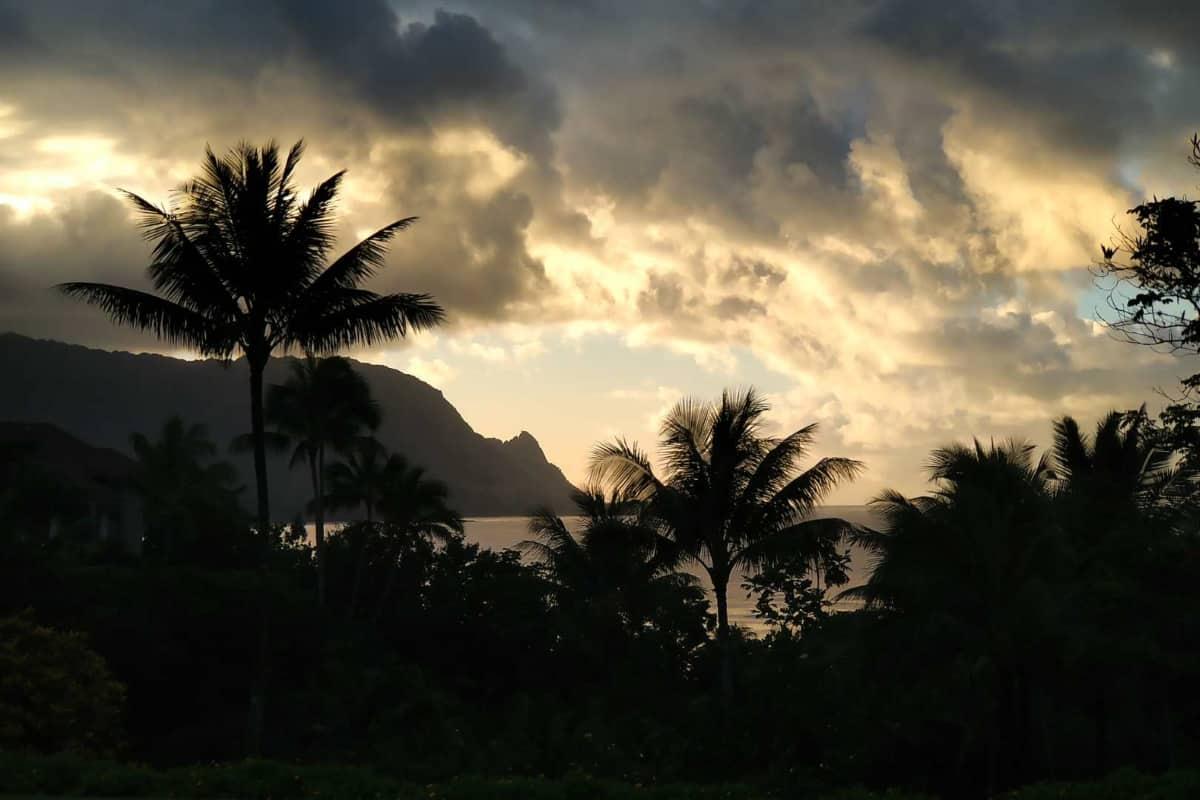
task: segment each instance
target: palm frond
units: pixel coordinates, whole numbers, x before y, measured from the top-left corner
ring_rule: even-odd
[[[818,424],[813,423],[777,441],[756,466],[752,475],[742,493],[744,503],[755,504],[766,500],[785,486],[791,478],[796,463],[806,454],[814,439]]]
[[[843,482],[854,480],[864,469],[863,463],[857,460],[839,457],[825,457],[795,477],[776,493],[764,506],[765,515],[782,520],[788,519],[790,515],[806,515],[818,506],[827,494]]]
[[[610,486],[615,493],[634,499],[645,500],[653,496],[663,485],[655,475],[648,456],[635,444],[619,438],[614,441],[597,444],[593,449],[588,472],[588,480]]]
[[[660,429],[660,450],[663,462],[670,480],[700,480],[707,471],[706,450],[709,442],[714,410],[710,405],[692,398],[683,398],[675,404],[663,418]]]
[[[121,190],[139,213],[139,225],[146,240],[154,242],[152,261],[147,270],[155,288],[168,298],[194,310],[206,313],[220,319],[227,324],[234,324],[240,315],[240,310],[227,285],[203,248],[194,241],[175,215],[132,192]]]
[[[371,277],[383,266],[386,253],[386,244],[398,233],[408,228],[417,221],[418,217],[408,217],[396,221],[368,236],[341,255],[320,274],[308,288],[307,293],[313,296],[321,296],[325,291],[335,288],[353,288]]]
[[[291,438],[277,431],[264,431],[263,438],[266,449],[271,452],[281,453],[285,452],[291,444]],[[254,439],[251,433],[244,433],[236,436],[230,441],[229,450],[234,453],[246,453],[253,452],[254,446]]]
[[[83,282],[59,283],[55,288],[66,296],[81,300],[102,310],[116,323],[152,333],[161,340],[174,344],[195,348],[202,354],[229,357],[237,342],[230,331],[219,328],[215,330],[209,319],[200,313],[167,299],[146,292],[106,284]]]
[[[320,267],[333,245],[334,239],[334,221],[333,212],[337,196],[345,174],[344,169],[331,176],[317,186],[298,210],[282,246],[283,256],[297,268],[302,285],[306,286],[318,276]]]
[[[282,231],[285,224],[288,220],[295,205],[295,193],[292,181],[296,169],[305,149],[305,142],[300,138],[290,149],[282,169],[278,175],[273,206],[273,224],[276,230]]]
[[[735,554],[734,563],[754,572],[768,566],[798,558],[803,559],[814,558],[825,548],[833,547],[845,540],[857,529],[854,525],[840,518],[818,518],[804,520],[784,528],[768,536],[750,543]]]
[[[428,294],[404,294],[378,295],[363,293],[368,296],[361,301],[327,313],[320,313],[311,307],[308,313],[294,321],[292,335],[297,343],[316,353],[325,353],[352,346],[368,346],[406,336],[408,331],[429,329],[443,323],[445,316],[443,309]]]
[[[517,549],[523,553],[530,554],[543,563],[549,564],[564,558],[578,557],[580,544],[567,528],[563,520],[548,509],[542,508],[535,512],[529,522],[529,532],[535,538],[517,543]]]
[[[1090,443],[1087,436],[1083,434],[1077,422],[1071,416],[1065,416],[1053,422],[1054,439],[1052,449],[1056,477],[1062,480],[1070,480],[1073,476],[1085,474],[1090,468],[1091,460]]]

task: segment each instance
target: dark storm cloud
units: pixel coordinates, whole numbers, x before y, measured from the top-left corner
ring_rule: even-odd
[[[147,338],[133,331],[115,329],[101,316],[64,299],[52,287],[56,283],[68,280],[133,283],[139,288],[150,289],[139,274],[148,260],[147,248],[129,222],[126,208],[113,196],[99,192],[89,192],[68,197],[57,213],[19,221],[7,207],[0,207],[0,331],[14,330],[33,336],[85,342],[103,342],[124,346],[147,345]]]
[[[396,124],[425,125],[446,115],[487,123],[507,144],[544,159],[549,156],[549,135],[559,123],[557,100],[550,86],[523,71],[489,31],[468,15],[437,11],[430,22],[406,21],[384,0],[331,3],[322,0],[252,3],[217,0],[212,2],[150,3],[128,0],[98,4],[49,0],[45,3],[0,5],[0,17],[9,33],[25,42],[23,72],[30,77],[54,74],[73,78],[82,84],[107,83],[118,94],[162,101],[174,92],[217,77],[243,81],[242,91],[253,94],[253,82],[272,70],[295,70],[300,76],[319,79],[327,96],[319,99],[333,109],[351,99]],[[21,95],[37,96],[34,85],[16,89]]]
[[[733,319],[747,317],[752,317],[765,314],[767,310],[764,304],[755,300],[743,297],[729,296],[720,299],[713,307],[713,313],[717,319]]]
[[[33,48],[33,41],[24,18],[15,7],[4,3],[0,3],[0,63],[13,64],[19,57],[27,55]]]
[[[215,2],[149,3],[130,0],[100,4],[61,2],[22,4],[0,1],[0,34],[8,70],[0,94],[0,113],[8,103],[21,124],[0,156],[0,170],[50,169],[46,155],[31,157],[43,136],[85,134],[112,137],[118,150],[135,157],[155,157],[161,166],[196,163],[207,141],[219,149],[240,139],[308,138],[310,159],[323,156],[335,166],[351,166],[351,175],[390,183],[396,208],[383,214],[420,214],[423,223],[394,247],[396,270],[386,271],[378,288],[433,291],[457,320],[503,316],[509,306],[541,288],[543,265],[526,250],[526,231],[534,215],[535,194],[539,213],[562,230],[581,230],[578,217],[560,205],[551,138],[561,119],[556,94],[547,82],[518,65],[491,32],[470,15],[440,10],[425,14],[397,10],[382,0],[332,4],[315,0],[263,3]],[[469,180],[451,154],[432,157],[427,144],[437,130],[458,126],[479,127],[524,161],[526,176],[499,195],[479,199],[462,190],[434,191],[433,182]],[[133,231],[127,218],[109,208],[75,208],[76,199],[59,198],[53,209],[39,209],[32,219],[5,218],[5,241],[24,240],[49,229],[67,231],[68,222],[93,230],[88,214],[114,229]],[[74,249],[80,244],[61,236],[47,238],[38,253],[38,269],[57,280],[94,274],[97,264]],[[42,325],[69,339],[81,316],[39,300],[34,307],[11,301],[5,305],[5,325],[26,328],[43,312],[57,318]],[[363,165],[377,143],[398,136],[411,143],[408,161],[424,162],[426,170],[396,163]],[[108,279],[134,285],[145,262],[144,249],[133,258],[126,247]],[[27,266],[4,263],[6,284],[21,281],[22,297],[32,285]],[[142,191],[134,175],[121,183]]]
[[[533,207],[527,195],[501,191],[484,200],[457,197],[452,208],[441,214],[434,212],[412,229],[395,249],[392,261],[396,267],[383,281],[383,288],[407,291],[416,288],[432,294],[457,315],[483,320],[506,318],[530,311],[526,304],[547,290],[544,265],[527,252],[525,231],[533,218]],[[394,286],[388,285],[393,281],[402,282]]]
[[[492,34],[471,16],[438,10],[432,24],[414,22],[402,27],[396,13],[384,2],[337,4],[315,1],[285,5],[284,22],[293,30],[305,57],[318,65],[335,81],[349,83],[374,110],[404,119],[425,111],[487,122],[502,141],[544,160],[551,156],[550,134],[560,123],[556,97],[549,87],[532,79],[513,63]]]
[[[672,316],[684,310],[685,301],[682,284],[678,279],[670,275],[652,273],[647,278],[647,286],[639,293],[637,303],[639,309],[643,314]]]
[[[721,270],[719,280],[724,286],[741,285],[750,288],[776,288],[786,280],[786,271],[779,267],[762,260],[734,257],[728,267]]]
[[[885,295],[899,306],[921,305],[929,329],[952,340],[965,363],[991,349],[999,333],[946,328],[947,322],[1020,295],[1034,304],[1065,290],[1053,271],[1033,276],[1018,250],[1039,248],[1038,231],[1058,225],[1062,237],[1088,238],[1073,219],[1022,219],[1023,201],[1004,202],[1016,183],[1047,178],[1049,170],[1111,178],[1131,148],[1186,124],[1198,66],[1181,8],[1153,3],[942,3],[931,0],[873,0],[869,2],[533,2],[388,3],[383,0],[169,3],[0,2],[0,23],[7,82],[0,95],[28,124],[8,140],[0,170],[19,170],[38,137],[60,132],[109,133],[123,152],[155,159],[159,169],[195,159],[204,142],[305,134],[315,155],[379,185],[374,214],[420,214],[422,222],[398,240],[377,288],[431,291],[463,322],[574,314],[608,320],[626,303],[659,321],[664,335],[701,338],[709,318],[786,326],[772,302],[809,286],[821,303],[803,303],[806,324],[830,306],[864,323],[877,316]],[[451,128],[479,129],[520,162],[515,175],[482,189],[468,187],[489,165],[436,137]],[[573,250],[633,277],[632,287],[578,270],[561,276],[537,243]],[[617,231],[659,228],[635,261],[589,217],[603,206]],[[55,274],[84,268],[63,237],[49,240],[39,258]],[[63,203],[45,217],[5,222],[5,235],[19,238],[41,225],[63,226]],[[1003,334],[1040,340],[1036,325]],[[126,269],[113,274],[135,282],[141,261]],[[6,284],[25,279],[6,262]]]
[[[947,4],[930,0],[895,0],[883,4],[862,23],[862,32],[909,63],[935,73],[951,83],[968,85],[993,97],[992,110],[1000,114],[1014,112],[1040,118],[1046,133],[1081,150],[1112,151],[1129,128],[1131,120],[1152,112],[1144,94],[1155,70],[1143,49],[1154,42],[1133,37],[1114,19],[1112,28],[1097,30],[1089,20],[1101,4],[1085,3],[969,2]],[[1121,114],[1109,113],[1115,101],[1121,105]]]

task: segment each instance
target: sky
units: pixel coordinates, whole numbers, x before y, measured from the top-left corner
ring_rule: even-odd
[[[683,395],[715,398],[724,387],[756,386],[769,396],[775,433],[819,423],[818,455],[859,457],[868,471],[830,500],[861,503],[885,487],[921,493],[928,450],[952,441],[1017,436],[1045,445],[1053,417],[1068,413],[1089,424],[1108,409],[1136,407],[1197,369],[1193,362],[1116,341],[1100,323],[1108,287],[1096,285],[1089,267],[1140,198],[1195,192],[1187,140],[1200,128],[1200,5],[1180,2],[804,2],[764,0],[360,2],[83,2],[0,2],[0,329],[112,349],[168,352],[147,335],[111,326],[100,312],[61,299],[46,288],[61,280],[97,280],[144,287],[148,255],[117,187],[163,202],[198,169],[206,144],[221,152],[241,141],[308,142],[298,181],[307,188],[341,168],[349,169],[339,213],[344,245],[401,216],[422,218],[396,240],[373,290],[430,292],[445,306],[450,323],[436,332],[350,355],[410,372],[439,388],[478,432],[504,439],[528,429],[571,480],[582,481],[593,443],[619,434],[651,447],[661,414]]]

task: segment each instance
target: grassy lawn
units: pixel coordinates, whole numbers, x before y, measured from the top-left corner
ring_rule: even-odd
[[[879,793],[860,789],[803,792],[777,791],[746,785],[698,785],[688,784],[640,786],[576,776],[559,779],[529,778],[463,778],[432,784],[405,782],[364,767],[334,766],[299,766],[267,761],[186,767],[164,770],[71,756],[31,756],[0,752],[0,798],[35,800],[75,798],[93,800],[185,800],[435,800],[929,800],[927,796],[897,791]],[[1125,770],[1098,782],[1037,784],[1004,795],[997,800],[1192,800],[1200,796],[1200,772],[1176,771],[1152,777]]]

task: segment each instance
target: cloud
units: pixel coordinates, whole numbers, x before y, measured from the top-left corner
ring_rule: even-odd
[[[394,362],[445,382],[472,363],[512,370],[566,332],[609,331],[626,344],[626,361],[601,365],[619,385],[635,385],[640,356],[657,349],[694,360],[700,384],[713,375],[741,383],[748,364],[772,382],[782,419],[820,418],[830,447],[850,448],[880,465],[869,480],[906,479],[923,450],[967,433],[1034,435],[1054,413],[1098,414],[1108,405],[1131,405],[1189,369],[1166,357],[1118,345],[1078,313],[1095,247],[1139,196],[1191,188],[1182,159],[1200,95],[1200,50],[1186,33],[1196,12],[1183,4],[1058,3],[820,2],[496,3],[468,0],[446,6],[366,0],[334,6],[314,0],[265,4],[15,3],[0,1],[0,242],[0,327],[107,345],[154,346],[44,292],[55,281],[78,276],[137,284],[147,253],[110,188],[123,185],[158,199],[191,174],[205,143],[308,137],[305,186],[347,166],[344,241],[411,213],[422,220],[397,240],[376,289],[433,292],[452,319],[438,352],[405,353]],[[660,384],[687,390],[682,374]]]
[[[456,369],[443,360],[435,358],[428,358],[421,356],[412,356],[401,366],[397,367],[403,371],[415,376],[436,387],[441,387],[451,382],[458,374]]]

